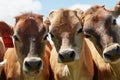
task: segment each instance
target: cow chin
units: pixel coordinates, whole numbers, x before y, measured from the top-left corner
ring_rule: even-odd
[[[37,71],[27,71],[23,70],[24,75],[29,76],[38,76],[40,72],[39,70]]]

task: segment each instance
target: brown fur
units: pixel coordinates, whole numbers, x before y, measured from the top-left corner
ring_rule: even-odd
[[[112,59],[111,58],[111,62],[106,63],[105,58],[103,56],[104,50],[111,45],[115,43],[117,43],[119,48],[120,39],[119,36],[120,38],[119,32],[119,28],[117,24],[115,25],[113,21],[114,18],[120,14],[118,14],[119,10],[119,7],[117,3],[117,8],[115,5],[115,9],[111,11],[112,10],[108,10],[103,6],[101,6],[97,5],[92,7],[86,11],[81,19],[84,19],[82,20],[83,22],[83,30],[86,36],[90,36],[89,37],[90,40],[86,39],[86,41],[91,51],[93,60],[96,67],[95,72],[96,74],[95,75],[97,78],[97,80],[120,80],[120,67],[119,69],[120,64],[119,60],[119,56],[114,56],[116,55],[110,56],[115,58],[114,59],[117,61],[112,61]],[[119,49],[117,53],[118,55],[119,53]],[[97,47],[97,51],[96,49]]]
[[[0,61],[2,61],[4,56],[4,54],[6,50],[6,49],[4,45],[1,37],[0,38]]]
[[[21,72],[20,67],[20,63],[18,61],[16,53],[14,48],[11,48],[7,50],[5,54],[4,59],[7,59],[8,60],[6,64],[5,65],[4,72],[5,70],[6,79],[9,80],[9,79],[12,80],[27,80],[23,78],[25,77],[22,76],[24,76]],[[44,57],[43,59],[44,63],[44,68],[39,75],[40,76],[35,77],[39,80],[44,79],[45,80],[49,80],[50,74],[51,74],[49,70],[50,70],[49,60],[50,54],[51,49],[47,46],[51,45],[48,43],[47,43]],[[29,79],[29,77],[26,79],[33,80],[35,79],[30,77]]]
[[[68,71],[65,71],[65,67],[68,65],[66,65],[62,63],[58,63],[58,53],[56,51],[55,47],[52,49],[51,54],[52,52],[51,56],[51,60],[50,58],[51,65],[54,75],[55,80],[80,80],[78,79],[83,80],[93,80],[94,70],[93,62],[92,60],[91,51],[90,51],[88,46],[84,40],[82,47],[82,52],[81,50],[79,57],[80,55],[80,59],[79,60],[75,62],[70,62],[73,63],[70,67],[69,65],[68,67]]]
[[[94,68],[92,59],[90,51],[85,41],[82,33],[79,33],[77,34],[82,27],[81,28],[81,23],[77,15],[77,12],[73,10],[65,9],[59,9],[61,10],[54,11],[50,13],[47,19],[47,23],[50,22],[49,24],[52,24],[49,27],[49,31],[52,37],[52,39],[54,43],[53,50],[52,48],[50,60],[51,67],[54,73],[54,76],[55,80],[93,80],[94,71],[93,67]],[[71,46],[73,47],[73,45],[79,49],[78,53],[77,53],[80,58],[78,60],[74,60],[70,62],[60,63],[58,61],[58,55],[60,52],[60,50],[68,49],[70,45]],[[76,35],[80,35],[78,37],[81,39],[77,40],[75,39]],[[76,46],[77,44],[81,46]],[[74,41],[78,41],[77,43]]]
[[[45,25],[44,27],[42,15],[31,13],[25,13],[16,17],[16,22],[14,28],[13,26],[13,30],[8,26],[5,25],[7,23],[3,22],[2,21],[0,25],[4,25],[2,26],[4,29],[4,27],[8,29],[10,31],[14,31],[13,33],[15,34],[13,35],[14,41],[14,48],[9,48],[6,52],[4,58],[5,60],[6,58],[7,62],[5,65],[4,69],[7,80],[50,80],[50,66],[49,61],[51,48],[52,48],[48,42],[44,40],[45,35],[47,32],[47,28]],[[42,59],[43,63],[43,68],[36,76],[36,77],[31,76],[23,74],[23,62],[26,57],[32,57],[32,56],[36,57],[40,57]],[[21,45],[22,43],[22,47]],[[35,54],[36,53],[38,54]]]

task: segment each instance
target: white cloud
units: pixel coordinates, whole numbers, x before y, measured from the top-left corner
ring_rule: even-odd
[[[39,10],[41,10],[42,7],[40,1],[38,0],[0,0],[0,20],[3,20],[12,25],[13,25],[14,21],[14,17],[22,12],[26,12],[30,11],[37,12],[38,14]]]
[[[84,11],[91,7],[91,5],[87,4],[76,4],[72,6],[71,5],[70,9],[74,9],[79,8]]]

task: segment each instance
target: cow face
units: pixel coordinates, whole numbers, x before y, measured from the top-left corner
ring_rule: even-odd
[[[25,74],[32,75],[38,74],[42,69],[43,67],[43,57],[44,53],[45,45],[46,40],[45,39],[47,30],[45,26],[43,24],[43,20],[42,15],[31,13],[26,13],[16,17],[16,22],[14,27],[11,31],[15,32],[13,34],[13,40],[17,55],[18,55],[18,59],[20,63],[22,70]],[[4,24],[6,23],[1,22],[2,27],[3,26],[2,28],[5,28],[5,26],[6,25],[2,25],[2,23]],[[7,26],[6,27],[8,27],[9,30],[9,26]],[[8,29],[4,29],[6,30]]]
[[[79,58],[79,54],[81,50],[82,42],[82,27],[76,11],[64,9],[61,9],[57,11],[53,11],[49,14],[48,21],[50,21],[49,32],[51,35],[51,37],[54,43],[56,50],[58,54],[58,62],[70,62],[76,60],[80,59]]]
[[[111,10],[111,11],[104,8],[104,6],[100,6],[96,5],[97,6],[94,6],[87,10],[84,14],[82,18],[83,18],[83,24],[84,22],[83,27],[84,25],[83,30],[85,34],[87,38],[88,36],[93,42],[95,46],[99,52],[103,57],[106,62],[113,62],[117,61],[120,57],[120,44],[119,46],[120,40],[120,29],[117,24],[116,21],[116,17],[118,16],[116,12],[119,12],[117,11]]]

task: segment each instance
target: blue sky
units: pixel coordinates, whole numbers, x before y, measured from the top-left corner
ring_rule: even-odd
[[[107,9],[108,8],[112,8],[118,1],[119,0],[38,0],[41,2],[42,6],[42,10],[40,12],[46,15],[50,12],[48,11],[51,11],[53,9],[58,10],[56,9],[63,8],[68,8],[77,4],[78,6],[78,4],[81,5],[81,4],[84,5],[96,5],[94,4],[105,5]]]
[[[120,0],[0,0],[0,20],[3,20],[7,22],[8,24],[13,25],[15,21],[14,21],[15,19],[13,18],[23,12],[26,12],[31,11],[37,13],[43,14],[46,17],[49,13],[52,10],[56,10],[62,8],[73,8],[71,9],[78,7],[79,7],[84,10],[85,10],[89,7],[96,4],[102,5],[106,5],[104,6],[109,9],[113,7],[114,7],[114,5]]]

